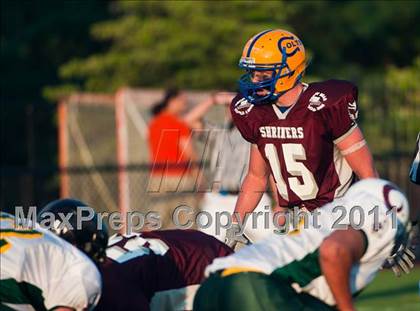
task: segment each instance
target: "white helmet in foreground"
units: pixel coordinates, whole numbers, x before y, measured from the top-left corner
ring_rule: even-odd
[[[386,180],[373,178],[369,178],[360,181],[353,185],[346,193],[345,197],[351,198],[358,197],[364,197],[359,195],[365,193],[370,196],[372,196],[378,199],[378,201],[383,202],[386,207],[390,210],[395,209],[395,213],[399,226],[406,227],[409,221],[409,212],[410,210],[408,200],[404,194],[396,185],[391,182]]]
[[[409,212],[410,210],[408,200],[400,189],[395,185],[389,181],[378,179],[365,179],[357,183],[350,188],[343,199],[347,198],[356,197],[363,198],[364,193],[370,196],[374,196],[384,206],[394,213],[396,219],[397,231],[394,239],[395,243],[390,255],[385,262],[383,267],[387,268],[391,268],[396,276],[400,276],[403,272],[408,274],[414,266],[415,256],[412,250],[411,243],[412,237],[409,237],[414,234],[409,221]]]

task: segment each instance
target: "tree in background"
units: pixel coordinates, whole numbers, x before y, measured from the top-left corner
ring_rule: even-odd
[[[305,44],[312,59],[308,72],[308,81],[334,77],[351,80],[359,85],[362,125],[375,154],[410,152],[420,125],[419,88],[420,29],[417,25],[420,18],[420,1],[234,1],[121,1],[117,2],[85,1],[13,1],[1,0],[1,62],[2,74],[0,115],[2,147],[2,166],[29,166],[54,165],[57,161],[55,107],[48,104],[46,99],[52,101],[75,90],[86,91],[111,92],[122,86],[161,87],[175,84],[180,87],[206,89],[234,89],[240,72],[237,65],[244,43],[248,37],[264,29],[282,27],[297,33]],[[2,194],[15,187],[9,176],[2,177]],[[48,181],[53,189],[56,184],[52,179]]]
[[[109,43],[109,49],[103,53],[94,54],[86,58],[76,58],[60,67],[60,74],[63,79],[83,79],[82,88],[91,91],[111,91],[122,86],[164,86],[170,84],[191,88],[234,88],[239,71],[237,68],[238,56],[247,37],[266,28],[279,26],[286,27],[285,23],[288,7],[283,2],[266,2],[262,5],[254,2],[216,2],[184,1],[158,2],[141,1],[115,3],[113,19],[93,25],[91,32],[93,39]]]
[[[420,116],[416,105],[420,87],[418,83],[407,85],[407,81],[419,71],[416,57],[420,57],[420,28],[415,26],[420,17],[420,1],[400,1],[396,2],[380,1],[248,1],[222,2],[200,1],[139,1],[135,2],[117,2],[112,5],[112,19],[93,24],[91,31],[92,39],[109,45],[105,51],[82,58],[75,58],[63,64],[59,70],[61,78],[83,90],[111,92],[122,86],[161,87],[173,84],[187,88],[226,88],[234,90],[240,72],[237,65],[244,44],[250,36],[268,28],[284,28],[296,32],[303,41],[312,59],[308,72],[308,81],[335,77],[334,78],[348,79],[360,86],[362,105],[362,126],[366,123],[368,137],[376,153],[410,151],[409,141],[415,139]],[[45,94],[51,97],[62,94],[62,88],[46,88]],[[377,135],[388,136],[383,143]],[[403,136],[408,143],[398,143]]]
[[[90,40],[88,29],[92,23],[109,17],[107,7],[100,1],[23,1],[1,0],[1,83],[0,124],[1,144],[0,209],[16,205],[43,204],[49,199],[56,198],[58,185],[52,173],[44,170],[33,171],[27,168],[56,166],[57,148],[55,107],[43,97],[42,90],[44,86],[62,83],[58,76],[58,66],[74,57],[85,57],[102,49],[102,43]]]
[[[107,8],[98,1],[80,2],[75,1],[62,3],[55,1],[11,1],[1,0],[1,58],[0,62],[2,70],[1,91],[1,122],[2,150],[8,150],[2,154],[2,160],[9,165],[28,165],[30,161],[34,165],[53,163],[56,154],[55,135],[54,107],[47,103],[42,94],[42,89],[45,85],[60,83],[57,70],[59,65],[74,57],[85,57],[92,53],[101,49],[101,43],[90,40],[88,30],[91,24],[107,17]],[[33,132],[33,139],[38,142],[39,151],[34,151],[35,155],[29,155],[28,136],[27,132]],[[35,161],[27,159],[35,156]],[[28,122],[35,122],[32,126]]]
[[[384,72],[387,66],[394,65],[399,67],[412,65],[414,59],[420,52],[420,31],[415,25],[420,16],[420,3],[411,1],[394,3],[383,1],[356,1],[348,2],[326,1],[253,1],[217,2],[195,1],[139,1],[114,3],[112,19],[92,25],[91,34],[94,40],[108,43],[109,47],[105,52],[91,55],[86,58],[76,58],[60,67],[60,76],[65,80],[78,79],[83,81],[81,87],[86,90],[99,91],[114,89],[124,85],[139,86],[159,86],[166,83],[176,83],[186,87],[201,88],[233,87],[239,73],[236,66],[244,44],[251,35],[268,28],[285,28],[298,33],[314,58],[309,71],[314,76],[344,76],[358,78],[372,71]]]

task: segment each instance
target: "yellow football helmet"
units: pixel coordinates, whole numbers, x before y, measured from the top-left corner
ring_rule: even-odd
[[[248,101],[254,104],[264,103],[268,101],[273,101],[296,85],[302,78],[307,65],[306,58],[305,49],[300,39],[295,35],[290,32],[280,29],[266,30],[252,37],[245,45],[239,64],[240,67],[247,70],[247,73],[242,76],[239,81],[239,87],[242,94]],[[252,82],[252,75],[254,71],[272,71],[271,78],[260,82]],[[268,90],[268,94],[261,96],[257,94],[260,89]]]

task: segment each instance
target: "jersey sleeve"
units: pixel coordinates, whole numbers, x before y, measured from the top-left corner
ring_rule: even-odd
[[[49,279],[46,288],[44,304],[48,310],[61,306],[72,308],[75,310],[92,310],[98,303],[101,293],[101,277],[99,271],[91,260],[78,250],[69,245],[59,253],[54,250],[54,257],[50,256],[46,262],[52,266],[49,274]],[[53,251],[50,248],[49,252]]]
[[[244,139],[250,143],[255,144],[257,140],[253,131],[250,123],[251,119],[249,114],[254,106],[240,96],[236,96],[233,100],[230,107],[231,111],[232,119],[235,125],[238,129]]]
[[[324,117],[327,125],[331,132],[334,142],[337,143],[347,135],[356,125],[356,121],[358,117],[358,107],[357,103],[358,97],[358,91],[356,86],[348,82],[341,82],[334,87],[333,92],[336,93],[323,111],[324,111]]]

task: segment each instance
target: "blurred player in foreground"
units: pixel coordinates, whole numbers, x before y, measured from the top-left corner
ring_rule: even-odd
[[[98,302],[101,291],[101,276],[95,265],[103,256],[107,241],[107,232],[95,229],[97,224],[92,221],[87,224],[89,230],[68,231],[64,227],[59,229],[60,217],[54,222],[55,234],[28,220],[26,225],[22,219],[17,219],[10,214],[0,213],[0,259],[1,263],[0,284],[0,310],[57,310],[61,311],[76,310],[91,310]],[[47,205],[42,211],[56,214],[63,211],[74,210],[79,206],[87,206],[81,202],[74,200],[58,200]],[[70,223],[75,224],[74,216]]]
[[[191,310],[194,296],[199,286],[204,279],[204,269],[216,258],[231,254],[232,250],[224,244],[213,237],[194,230],[163,230],[122,235],[118,234],[111,237],[107,251],[107,259],[101,266],[103,281],[103,291],[101,299],[95,310],[108,310],[112,311],[127,310]]]
[[[408,240],[407,224],[409,219],[409,207],[407,199],[394,185],[386,181],[377,179],[368,179],[359,182],[350,188],[344,197],[340,198],[318,210],[317,226],[314,219],[310,217],[308,226],[286,236],[273,235],[255,244],[243,248],[236,253],[225,258],[217,259],[205,270],[209,277],[198,290],[194,303],[194,310],[337,310],[354,310],[353,299],[367,284],[371,282],[389,255],[393,253]],[[407,258],[406,265],[413,267],[413,258]]]

